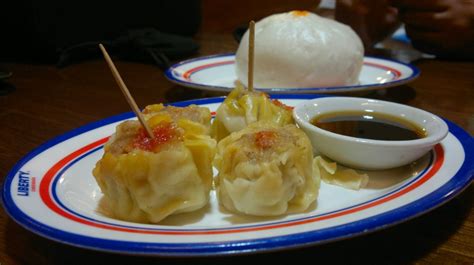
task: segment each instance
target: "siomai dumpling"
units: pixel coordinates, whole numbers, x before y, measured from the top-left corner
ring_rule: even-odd
[[[246,89],[238,82],[236,82],[236,86],[217,109],[215,118],[211,127],[211,133],[212,137],[219,141],[231,133],[244,129],[250,124],[259,121],[267,121],[281,126],[284,125],[294,123],[292,115],[292,109],[279,101],[270,99],[268,95],[259,91],[250,91]]]
[[[240,131],[232,133],[218,143],[215,165],[219,172],[215,182],[219,203],[232,212],[258,216],[272,216],[305,211],[317,199],[320,181],[318,172],[313,171],[313,158],[312,147],[308,138],[303,132],[294,125],[286,125],[282,127],[266,122],[257,122]]]
[[[210,128],[211,114],[208,108],[201,107],[193,104],[185,107],[177,107],[169,105],[165,106],[160,103],[146,106],[143,112],[145,118],[148,118],[161,113],[161,114],[165,113],[169,114],[172,119],[176,122],[182,119],[189,120],[198,123],[202,125],[206,128],[207,133],[210,133]]]
[[[336,21],[322,17],[306,11],[293,11],[291,12],[272,15],[257,22],[255,26],[255,65],[254,86],[260,88],[302,88],[336,86],[353,85],[358,84],[363,61],[364,51],[362,42],[356,33],[349,27]],[[239,80],[245,84],[247,83],[248,65],[248,30],[243,37],[236,54],[236,73]]]
[[[97,163],[93,173],[104,195],[111,212],[115,218],[128,221],[148,223],[156,223],[173,214],[197,210],[208,203],[210,190],[212,185],[212,164],[216,148],[216,141],[208,136],[209,124],[197,122],[186,118],[185,115],[173,115],[162,108],[153,115],[150,110],[146,115],[148,124],[156,137],[152,139],[147,136],[143,128],[138,121],[126,121],[118,125],[115,132],[104,147],[105,154]],[[209,109],[200,110],[201,116],[197,120],[210,122],[210,114]],[[187,113],[185,109],[180,113]]]

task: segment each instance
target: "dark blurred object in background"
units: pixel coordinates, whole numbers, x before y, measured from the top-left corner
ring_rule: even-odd
[[[1,96],[5,95],[11,92],[15,89],[14,86],[6,81],[8,78],[12,76],[12,73],[1,66],[0,67],[0,96]]]
[[[439,58],[461,60],[474,60],[474,1],[456,0],[427,0],[421,1],[399,0],[337,0],[335,19],[350,26],[358,33],[365,45],[366,51],[370,51],[376,43],[389,36],[403,23],[404,27],[413,47],[422,52],[435,55]]]
[[[18,0],[16,1],[4,1],[1,5],[0,20],[2,40],[0,42],[0,61],[11,61],[47,63],[56,63],[59,57],[59,51],[86,42],[118,39],[125,32],[135,29],[153,28],[161,32],[166,33],[187,36],[191,36],[196,33],[200,25],[201,17],[200,0],[146,1],[122,2],[118,1],[111,2],[95,1],[38,1]]]

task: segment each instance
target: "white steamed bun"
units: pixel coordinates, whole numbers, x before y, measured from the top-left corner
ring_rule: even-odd
[[[362,66],[364,51],[361,40],[351,28],[333,20],[324,18],[306,11],[290,11],[292,12],[272,15],[256,23],[255,30],[255,61],[254,86],[258,88],[295,88],[353,85],[358,83],[358,77]],[[248,65],[248,44],[249,32],[247,31],[243,37],[236,55],[236,73],[239,80],[247,85]]]

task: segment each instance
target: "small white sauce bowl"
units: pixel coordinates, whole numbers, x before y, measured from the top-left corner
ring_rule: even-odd
[[[423,156],[445,137],[448,132],[448,126],[442,119],[431,113],[409,106],[385,101],[362,98],[340,97],[324,97],[306,101],[297,105],[294,109],[293,115],[300,128],[308,135],[315,150],[339,163],[354,168],[371,170],[388,169],[408,164]],[[414,140],[392,141],[366,139],[347,136],[331,132],[314,126],[309,122],[315,117],[326,113],[339,112],[342,111],[363,111],[381,113],[399,117],[412,122],[421,128],[425,129],[427,136],[423,138]]]

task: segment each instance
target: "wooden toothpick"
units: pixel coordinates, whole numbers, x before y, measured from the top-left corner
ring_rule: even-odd
[[[254,54],[255,34],[255,23],[252,19],[249,24],[249,36],[248,57],[248,82],[247,86],[249,91],[253,91],[254,90],[253,85],[254,65]]]
[[[128,89],[120,75],[108,53],[107,52],[105,48],[102,44],[98,44],[110,69],[117,83],[124,95],[128,103],[138,118],[138,119],[143,127],[144,127],[146,132],[150,138],[154,138],[153,134],[151,130],[148,126],[144,118],[135,101],[131,95]]]

